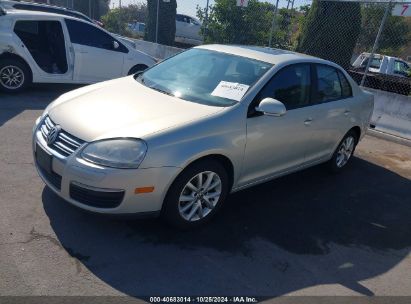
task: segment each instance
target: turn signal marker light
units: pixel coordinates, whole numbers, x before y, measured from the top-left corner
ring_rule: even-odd
[[[155,188],[154,186],[149,186],[151,187],[144,187],[136,188],[135,190],[135,194],[151,193],[153,192]]]

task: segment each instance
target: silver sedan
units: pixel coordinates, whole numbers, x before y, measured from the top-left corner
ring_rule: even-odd
[[[37,122],[33,130],[33,154],[39,175],[54,192],[73,205],[94,212],[112,214],[160,215],[178,227],[189,228],[205,223],[214,216],[230,192],[237,191],[327,161],[331,170],[338,172],[347,166],[357,144],[365,133],[373,110],[373,96],[361,90],[345,71],[336,64],[309,56],[281,50],[252,47],[209,45],[188,50],[136,75],[88,86],[65,94],[49,105]]]

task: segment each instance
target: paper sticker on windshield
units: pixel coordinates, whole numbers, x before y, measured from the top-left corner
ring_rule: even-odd
[[[238,101],[240,101],[247,91],[249,87],[250,86],[242,84],[236,83],[223,81],[222,80],[210,95],[215,96],[233,100]]]

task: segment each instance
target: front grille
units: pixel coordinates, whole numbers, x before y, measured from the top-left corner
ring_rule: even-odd
[[[119,206],[124,198],[125,192],[124,190],[103,191],[93,190],[86,188],[82,187],[79,185],[71,183],[70,186],[70,197],[74,200],[78,202],[92,207],[103,208],[114,208]]]
[[[61,187],[62,177],[58,174],[52,171],[51,173],[50,173],[43,169],[39,166],[37,166],[38,169],[46,180],[57,189],[61,191]]]
[[[56,141],[48,147],[53,150],[62,156],[67,157],[74,153],[81,145],[86,142],[68,133],[63,130],[61,130]],[[51,117],[47,116],[40,127],[40,130],[44,139],[47,143],[47,136],[52,128],[57,125],[49,118]]]

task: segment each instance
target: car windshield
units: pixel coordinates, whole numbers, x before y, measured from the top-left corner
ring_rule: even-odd
[[[136,76],[136,80],[144,85],[160,92],[180,98],[188,101],[215,106],[230,106],[240,101],[250,87],[258,81],[272,66],[272,64],[234,55],[207,50],[199,49],[191,49],[164,61],[143,73]]]

